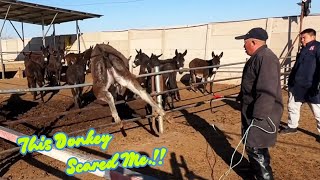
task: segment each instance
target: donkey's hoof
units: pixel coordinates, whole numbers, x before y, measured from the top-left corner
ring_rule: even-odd
[[[121,120],[120,122],[116,122],[116,125],[120,128],[118,129],[123,129],[124,127],[123,122]]]

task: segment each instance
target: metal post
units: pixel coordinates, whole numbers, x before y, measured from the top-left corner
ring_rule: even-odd
[[[207,57],[207,50],[208,38],[209,24],[208,22],[206,30],[206,35],[205,39],[206,37],[205,42],[205,49],[204,47],[205,50],[204,55],[204,59],[208,58]]]
[[[44,23],[43,14],[42,16],[42,36],[43,34],[42,41],[44,48],[45,46],[45,36],[44,27]]]
[[[160,78],[161,78],[160,76],[162,75],[156,75],[155,78],[156,92],[159,93],[161,92],[161,88],[160,83],[161,83]],[[163,134],[163,118],[164,117],[160,116],[158,118],[159,129],[159,133],[162,134]],[[157,98],[157,102],[159,107],[162,108],[162,95],[158,95]],[[160,71],[160,70],[159,66],[155,66],[154,69],[156,73]]]
[[[25,43],[24,30],[24,26],[23,22],[21,22],[22,32],[22,36],[23,48],[25,48]]]
[[[57,49],[56,45],[56,41],[55,30],[55,24],[53,24],[53,46],[56,50]]]
[[[2,75],[2,79],[5,79],[5,69],[3,61],[3,57],[2,46],[1,42],[2,40],[2,33],[7,17],[8,14],[10,10],[11,6],[10,4],[9,6],[6,13],[3,24],[2,25],[0,33],[0,47],[1,59]]]
[[[5,79],[5,69],[3,61],[3,57],[2,46],[2,42],[1,44],[2,40],[2,37],[0,37],[0,46],[1,56],[1,60],[2,74],[2,79]]]
[[[78,53],[80,53],[80,40],[79,31],[78,20],[76,20],[76,34],[77,32],[76,36],[77,34],[78,49]]]
[[[305,3],[301,2],[301,10],[300,21],[299,36],[302,30],[303,25],[304,13],[303,14],[304,10],[304,7]],[[301,40],[301,38],[299,38],[298,47],[298,54],[300,52]]]

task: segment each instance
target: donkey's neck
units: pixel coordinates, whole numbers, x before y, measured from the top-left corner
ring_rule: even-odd
[[[160,64],[172,63],[175,62],[174,59],[168,59],[164,60],[159,60]]]

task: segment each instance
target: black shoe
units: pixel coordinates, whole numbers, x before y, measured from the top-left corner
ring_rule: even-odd
[[[297,128],[292,128],[288,127],[279,131],[280,134],[289,134],[292,133],[290,134],[295,133],[297,132]]]

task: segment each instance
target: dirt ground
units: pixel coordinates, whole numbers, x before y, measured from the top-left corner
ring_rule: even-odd
[[[215,102],[213,112],[210,111],[209,103],[202,103],[206,100],[210,100],[210,96],[186,90],[180,90],[182,101],[174,103],[176,107],[197,104],[196,107],[181,110],[169,113],[174,119],[172,124],[164,123],[164,134],[158,137],[152,133],[147,119],[139,122],[130,122],[125,124],[125,135],[117,127],[97,128],[111,122],[109,108],[96,101],[93,95],[89,92],[89,88],[85,88],[86,107],[98,107],[94,109],[55,117],[46,118],[41,116],[49,116],[55,113],[64,112],[69,109],[73,110],[72,104],[73,100],[69,89],[46,93],[45,97],[46,103],[40,103],[40,99],[33,102],[30,93],[17,95],[0,95],[1,112],[8,120],[13,121],[21,119],[40,118],[19,124],[5,126],[28,135],[37,134],[44,134],[48,136],[61,131],[68,133],[80,130],[86,130],[93,126],[98,133],[108,133],[113,134],[114,138],[106,151],[101,151],[99,147],[81,147],[77,149],[90,154],[97,159],[108,159],[116,152],[132,150],[151,157],[154,148],[164,147],[168,149],[162,166],[138,168],[132,170],[163,179],[217,179],[228,170],[232,154],[240,140],[240,119],[239,104],[229,100]],[[301,113],[301,120],[298,133],[291,135],[279,135],[276,146],[270,149],[275,179],[294,180],[306,179],[311,180],[320,178],[320,144],[316,142],[315,138],[317,134],[316,123],[311,111],[307,105],[303,105]],[[34,153],[23,156],[18,152],[0,155],[0,177],[8,179],[103,179],[88,173],[80,174],[70,177],[65,174],[66,164],[38,153]],[[132,113],[145,115],[145,103],[140,100],[128,102],[128,106],[122,105],[117,106],[121,118],[126,119],[132,118]],[[241,164],[235,167],[225,179],[246,179],[248,175],[248,162],[245,155]],[[0,89],[26,88],[26,79],[9,79],[0,81]],[[239,92],[239,86],[234,85],[214,84],[214,92],[227,95]],[[0,152],[17,146],[0,138]],[[286,125],[287,119],[287,92],[283,91],[285,108],[282,120],[282,125]],[[242,145],[235,153],[234,165],[240,158],[242,151]],[[72,135],[85,135],[86,131]],[[87,82],[91,82],[89,76]],[[3,118],[0,122],[6,122]],[[185,85],[179,84],[180,88]]]

